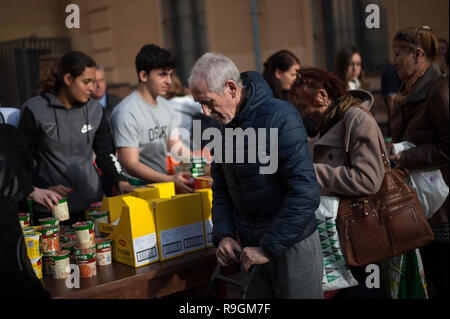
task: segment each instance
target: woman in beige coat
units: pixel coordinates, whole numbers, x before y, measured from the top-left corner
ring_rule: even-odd
[[[333,74],[314,68],[301,69],[298,78],[291,91],[292,102],[300,111],[306,123],[317,123],[315,129],[310,126],[308,131],[311,137],[315,136],[311,141],[311,150],[318,182],[321,190],[321,195],[338,196],[361,196],[374,194],[380,189],[384,176],[384,168],[380,146],[385,151],[382,134],[374,118],[363,109],[369,110],[373,103],[373,97],[369,92],[361,90],[346,91],[345,84]],[[366,277],[365,266],[350,268],[359,285],[355,287],[344,289],[337,294],[335,298],[379,298],[379,289],[368,289],[365,284]]]

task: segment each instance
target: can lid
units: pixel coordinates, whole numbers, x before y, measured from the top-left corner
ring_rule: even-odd
[[[47,218],[43,218],[39,219],[39,222],[42,224],[57,224],[59,223],[59,219],[55,217],[49,217]]]
[[[96,242],[96,247],[97,249],[101,249],[111,247],[112,243],[111,239],[107,238],[98,238],[94,241]]]
[[[66,203],[67,201],[67,199],[65,198],[61,199],[59,201],[60,205],[62,203]]]
[[[43,252],[43,256],[46,257],[52,257],[57,253],[53,251],[54,252]]]
[[[60,250],[54,253],[56,254],[55,255],[51,257],[55,260],[60,260],[65,259],[69,257],[70,257],[70,251],[68,250]]]
[[[107,211],[96,211],[91,214],[88,214],[95,219],[106,217],[108,216],[109,212]]]
[[[44,225],[37,229],[38,233],[39,232],[44,236],[51,236],[59,233],[57,225]]]
[[[72,227],[76,230],[74,231],[87,230],[93,229],[94,224],[90,221],[84,221],[82,222],[78,222],[72,225]]]

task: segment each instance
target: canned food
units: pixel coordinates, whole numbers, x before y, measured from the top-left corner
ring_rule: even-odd
[[[22,228],[29,227],[31,226],[31,217],[30,213],[19,213],[19,221]]]
[[[112,242],[109,238],[99,238],[97,239],[96,240],[96,247],[97,251],[96,254],[97,264],[100,265],[107,265],[112,263],[112,258],[111,254],[112,248],[111,246]]]
[[[40,256],[41,256],[41,252],[40,243],[41,234],[37,232],[29,232],[25,234],[24,233],[24,237],[27,249],[27,254],[30,259],[34,259]]]
[[[32,267],[38,279],[42,279],[43,278],[42,267],[42,255],[35,258],[29,260],[31,261]]]
[[[94,221],[95,229],[95,236],[100,236],[99,224],[100,222],[105,223],[109,223],[109,212],[107,211],[96,211],[91,214],[90,215]]]
[[[73,224],[73,226],[75,230],[75,234],[79,244],[81,248],[89,248],[95,246],[95,242],[94,223],[90,221],[83,221],[85,222],[80,222]]]
[[[55,252],[59,250],[60,250],[59,243],[59,235],[58,226],[50,225],[46,225],[48,226],[43,226],[38,229],[38,231],[42,234],[42,238],[41,245],[42,252]]]
[[[45,226],[49,225],[54,226],[58,226],[58,231],[60,231],[59,224],[59,219],[55,217],[47,217],[49,218],[45,218],[39,219],[39,221],[40,225]]]
[[[31,227],[26,227],[22,228],[23,235],[24,234],[31,232],[35,232],[35,228]]]
[[[68,206],[67,199],[64,198],[64,199],[59,200],[59,204],[54,206],[52,210],[52,215],[55,217],[59,219],[59,221],[65,221],[70,219],[69,209]]]
[[[52,268],[53,260],[52,256],[53,256],[57,253],[55,252],[50,252],[48,253],[43,253],[42,264],[43,262],[43,271],[44,275],[48,276],[52,276],[53,273]]]
[[[77,262],[79,267],[80,273],[80,277],[85,279],[86,278],[90,278],[96,276],[96,259],[95,257],[88,259],[84,259],[78,258],[83,255],[78,255],[77,258]]]
[[[53,260],[52,267],[53,278],[58,279],[62,279],[67,278],[68,275],[70,275],[70,251],[66,250],[61,250],[57,252],[56,252],[54,256],[52,256]]]

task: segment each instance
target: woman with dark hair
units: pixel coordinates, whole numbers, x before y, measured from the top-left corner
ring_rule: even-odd
[[[312,155],[317,178],[322,196],[355,197],[370,195],[377,193],[382,184],[384,175],[384,167],[380,143],[383,139],[382,134],[375,119],[368,113],[375,99],[369,92],[361,90],[346,91],[345,84],[336,76],[328,72],[313,68],[301,69],[299,75],[291,90],[291,96],[292,102],[301,112],[303,119],[313,118],[318,124],[316,130],[318,137],[315,142],[311,142]],[[380,298],[378,289],[368,289],[365,284],[366,277],[365,266],[349,268],[360,285],[342,290],[334,298]],[[384,152],[384,143],[381,143]]]
[[[363,65],[361,56],[358,50],[352,46],[341,49],[337,55],[336,62],[336,73],[341,80],[346,84],[348,90],[353,90],[362,88],[366,88],[365,77]]]
[[[84,211],[94,202],[100,201],[103,196],[102,183],[93,162],[94,151],[96,156],[96,163],[107,179],[122,192],[132,190],[125,177],[121,175],[121,167],[114,155],[115,149],[109,126],[101,105],[91,98],[96,64],[94,60],[82,52],[73,51],[62,56],[54,70],[50,70],[41,81],[42,95],[33,98],[24,104],[18,127],[24,135],[32,156],[36,164],[33,173],[33,181],[35,186],[51,190],[68,199],[70,219],[66,224],[84,219]],[[50,216],[50,212],[47,208],[35,203],[34,214],[35,221],[41,218]]]
[[[408,28],[397,32],[393,42],[394,59],[393,63],[397,70],[398,76],[404,83],[394,101],[395,105],[390,116],[393,143],[408,141],[417,146],[390,158],[397,167],[413,170],[421,170],[440,169],[447,186],[449,182],[449,91],[448,78],[439,65],[434,63],[438,55],[438,41],[432,30],[428,26]],[[443,205],[429,220],[435,235],[435,239],[432,243],[420,248],[424,266],[425,276],[428,283],[431,298],[448,298],[449,246],[449,199],[447,198]]]
[[[281,50],[270,56],[264,64],[263,76],[271,88],[274,95],[277,98],[288,101],[289,99],[289,92],[296,77],[297,72],[300,70],[300,61],[293,53],[287,50]]]

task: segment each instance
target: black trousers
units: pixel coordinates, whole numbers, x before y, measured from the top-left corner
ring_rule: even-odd
[[[448,299],[449,295],[449,243],[435,243],[433,242],[425,246],[424,246],[419,249],[421,254],[428,291],[430,299]]]
[[[356,286],[340,290],[333,298],[338,300],[343,299],[381,299],[381,288],[368,288],[366,285],[366,280],[370,273],[366,273],[366,266],[360,266],[358,267],[349,267],[352,274],[359,284]],[[380,269],[380,278],[381,276],[381,264],[376,264]],[[381,277],[380,279],[380,286],[381,284]]]

